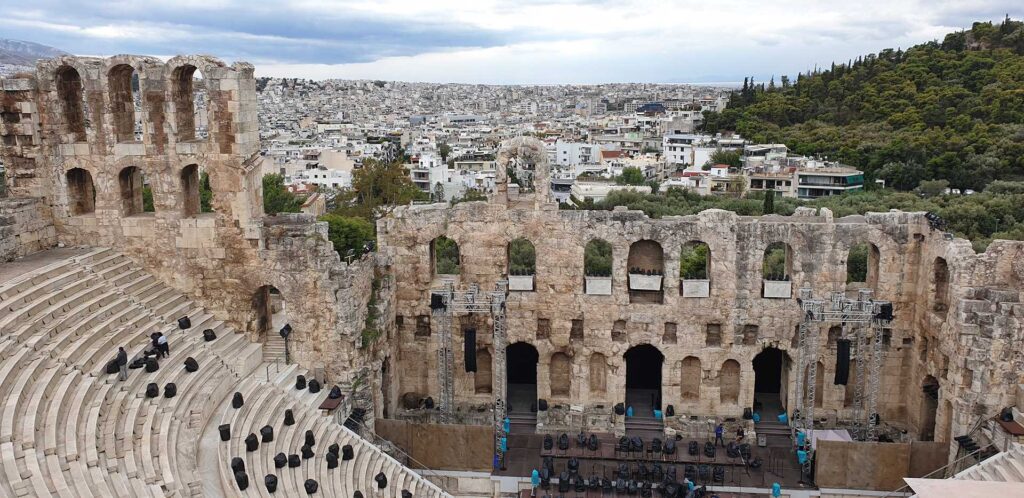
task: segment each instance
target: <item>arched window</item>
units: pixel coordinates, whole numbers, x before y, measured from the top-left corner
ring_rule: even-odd
[[[560,352],[554,353],[551,357],[549,377],[550,379],[550,388],[552,396],[567,396],[570,394],[571,382],[571,363],[569,357],[565,354]]]
[[[86,170],[81,168],[72,168],[66,174],[69,210],[70,215],[74,216],[91,213],[95,212],[95,199],[96,195],[92,177],[90,173]]]
[[[791,280],[792,264],[792,251],[788,245],[780,242],[776,242],[767,246],[763,255],[762,268],[763,279],[762,284],[762,298],[788,299],[792,297],[792,284]]]
[[[949,300],[949,287],[950,281],[948,265],[944,258],[939,257],[934,260],[932,282],[934,299],[933,300],[933,310],[941,312],[948,310]]]
[[[698,241],[690,241],[681,247],[679,275],[680,279],[680,292],[683,297],[710,297],[710,249],[706,243]]]
[[[208,119],[209,105],[205,82],[200,71],[194,66],[186,64],[176,69],[172,74],[172,100],[174,104],[176,118],[175,122],[178,141],[189,141],[208,137]]]
[[[69,66],[65,65],[56,70],[55,77],[56,89],[62,106],[64,125],[64,132],[70,135],[70,141],[77,142],[83,142],[87,140],[86,130],[87,126],[86,110],[82,80],[78,71]]]
[[[194,164],[184,167],[180,175],[182,216],[187,218],[197,216],[201,211],[200,175],[198,166]]]
[[[146,212],[146,207],[144,191],[145,185],[143,174],[140,168],[134,166],[130,166],[122,169],[118,176],[120,189],[122,212],[124,216],[130,216]],[[150,206],[152,206],[152,197],[150,194]]]
[[[872,289],[876,288],[877,284],[879,259],[880,255],[878,248],[874,244],[868,243],[861,243],[851,247],[847,256],[847,278],[846,280],[848,284],[861,284],[865,287]]]
[[[702,372],[700,359],[693,356],[688,356],[681,361],[681,397],[685,400],[697,400],[700,396],[700,389]]]
[[[456,242],[444,236],[440,236],[433,240],[431,244],[431,261],[433,265],[433,273],[436,275],[458,275],[460,272],[460,257],[459,248]]]
[[[113,67],[108,74],[108,90],[110,102],[113,128],[116,142],[121,143],[128,143],[137,141],[141,136],[142,131],[141,112],[137,112],[137,109],[141,110],[141,101],[138,74],[132,66],[127,64],[120,64]]]
[[[764,252],[762,270],[764,280],[773,281],[780,281],[789,280],[791,271],[790,250],[787,244],[780,242],[776,242],[769,245]]]
[[[631,244],[627,260],[627,265],[629,281],[630,303],[661,303],[663,295],[664,255],[661,245],[653,240],[641,240]]]
[[[831,348],[836,346],[837,340],[841,338],[842,334],[842,327],[837,325],[829,328],[827,335],[827,347]]]
[[[536,254],[534,246],[530,241],[524,238],[516,238],[509,243],[507,248],[508,254],[508,267],[509,275],[528,276],[536,275]]]
[[[720,397],[721,404],[734,404],[738,403],[740,387],[740,365],[736,360],[729,359],[724,362],[719,373]]]
[[[476,353],[476,358],[477,370],[474,375],[474,392],[478,394],[492,393],[492,357],[488,350],[484,349],[479,349]]]
[[[589,376],[590,392],[593,394],[604,394],[607,390],[607,359],[602,353],[593,353],[590,358],[589,363]]]
[[[613,249],[611,244],[601,239],[594,239],[586,243],[584,257],[584,275],[590,277],[611,277],[613,261]]]

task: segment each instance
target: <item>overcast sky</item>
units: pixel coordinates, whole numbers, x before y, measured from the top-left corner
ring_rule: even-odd
[[[951,31],[969,27],[974,20],[1001,20],[1006,13],[1017,19],[1024,17],[1023,0],[614,0],[456,0],[159,0],[137,1],[62,0],[0,0],[0,37],[38,42],[81,55],[206,53],[228,60],[246,60],[256,65],[258,76],[272,76],[482,83],[712,82],[740,81],[748,74],[763,80],[772,75],[789,74],[889,47],[903,47],[938,38]]]

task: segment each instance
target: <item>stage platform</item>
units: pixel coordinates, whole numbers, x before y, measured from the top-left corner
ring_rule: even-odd
[[[757,469],[746,467],[741,460],[727,457],[725,448],[717,447],[715,459],[706,458],[702,452],[706,439],[696,439],[701,449],[697,456],[689,456],[687,449],[689,438],[678,441],[675,455],[655,455],[643,452],[629,454],[615,451],[618,439],[612,434],[599,434],[600,446],[596,452],[577,446],[574,437],[570,436],[570,449],[563,451],[557,449],[557,435],[553,435],[556,445],[553,450],[543,451],[543,434],[511,434],[508,440],[509,447],[504,470],[497,471],[494,475],[530,478],[532,470],[542,468],[544,456],[551,456],[554,462],[555,477],[567,468],[567,462],[574,456],[579,462],[579,474],[585,478],[597,476],[613,480],[620,463],[627,463],[633,469],[641,461],[649,468],[657,461],[665,471],[674,466],[678,482],[683,480],[686,465],[722,466],[725,472],[724,481],[717,483],[713,482],[711,478],[694,480],[697,485],[707,485],[709,490],[722,486],[766,488],[777,482],[787,489],[814,489],[801,483],[800,467],[797,463],[795,455],[788,443],[757,447],[754,440],[750,440],[752,459],[760,458],[763,464]],[[609,496],[598,490],[579,493],[572,491],[564,494],[565,498]],[[553,484],[548,494],[557,495],[557,486]],[[722,498],[729,496],[740,497],[744,494],[721,494]],[[651,440],[644,437],[645,448]]]

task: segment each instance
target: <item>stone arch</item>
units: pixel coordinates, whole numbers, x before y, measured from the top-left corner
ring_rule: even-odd
[[[941,312],[947,310],[949,305],[949,296],[950,278],[948,264],[944,258],[940,257],[936,257],[933,263],[932,275],[931,282],[933,290],[933,310]]]
[[[140,86],[139,74],[133,66],[129,64],[122,63],[113,66],[107,73],[108,92],[114,137],[116,143],[129,143],[137,141],[136,128],[142,129],[141,112],[136,112],[136,103],[141,107]]]
[[[569,396],[571,389],[571,361],[568,355],[561,352],[557,352],[552,355],[550,361],[549,370],[550,390],[552,397],[558,396],[563,397]]]
[[[64,132],[71,136],[71,142],[83,142],[87,140],[87,116],[83,82],[79,71],[69,65],[65,64],[57,69],[53,75],[58,97],[61,103],[63,114]]]
[[[827,334],[827,347],[831,348],[836,346],[837,341],[842,337],[842,327],[838,325],[833,325],[835,326],[830,327]]]
[[[495,180],[497,192],[507,193],[509,177],[508,171],[515,172],[520,181],[528,184],[520,186],[525,190],[533,190],[536,194],[536,200],[540,202],[547,202],[550,188],[550,175],[547,150],[545,144],[537,138],[521,136],[504,141],[498,151]]]
[[[720,402],[723,404],[738,404],[740,388],[740,376],[741,368],[739,362],[732,359],[728,359],[723,363],[719,372]]]
[[[456,275],[460,274],[461,268],[461,258],[458,244],[454,240],[442,235],[431,241],[430,248],[430,259],[432,274],[437,275]]]
[[[595,238],[586,243],[584,254],[584,272],[585,276],[598,277],[610,277],[612,273],[613,263],[613,248],[611,244],[604,240],[599,238]]]
[[[589,360],[589,386],[591,394],[603,394],[607,392],[607,358],[601,353],[593,353]]]
[[[171,74],[171,100],[174,105],[175,115],[176,134],[177,140],[182,142],[191,141],[203,138],[208,132],[208,122],[209,104],[206,79],[203,78],[204,72],[191,63],[184,63],[174,68]]]
[[[69,214],[72,216],[87,214],[95,212],[95,203],[96,193],[92,175],[88,170],[81,168],[72,168],[67,171],[65,176],[67,184],[67,190]]]
[[[181,216],[187,218],[196,216],[202,212],[201,179],[198,165],[194,164],[190,164],[182,168],[180,175],[181,199]]]
[[[492,392],[492,356],[487,349],[478,349],[476,352],[476,359],[477,369],[474,375],[474,392],[478,394],[486,394]]]
[[[536,275],[536,251],[533,243],[522,236],[511,241],[507,246],[507,258],[508,266],[507,270],[509,275]]]
[[[634,242],[630,246],[627,261],[627,275],[629,286],[631,303],[661,303],[663,298],[664,252],[661,245],[656,241],[645,239]]]
[[[762,275],[764,280],[773,281],[790,280],[792,272],[792,250],[790,246],[783,242],[773,242],[767,246],[764,252],[762,262]]]
[[[846,284],[863,284],[864,287],[871,289],[877,289],[880,255],[878,247],[873,243],[867,241],[851,246],[847,254],[846,267]]]
[[[146,207],[144,191],[145,187],[145,180],[141,168],[134,166],[128,166],[121,169],[118,175],[118,180],[122,215],[127,217],[141,214],[147,211]],[[150,195],[150,205],[152,200]]]
[[[700,397],[700,391],[702,371],[700,359],[694,356],[688,356],[682,360],[680,369],[681,375],[681,396],[683,400],[698,400]]]

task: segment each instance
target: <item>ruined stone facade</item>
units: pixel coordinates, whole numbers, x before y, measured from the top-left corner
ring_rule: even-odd
[[[912,437],[948,441],[1012,402],[1016,384],[1021,383],[1022,295],[1024,243],[997,240],[984,254],[974,254],[969,243],[930,229],[922,213],[890,212],[834,219],[829,211],[800,210],[793,216],[746,217],[714,209],[692,216],[651,219],[637,211],[559,211],[549,204],[496,196],[489,202],[407,207],[378,223],[378,239],[395,277],[399,338],[391,351],[405,375],[396,377],[400,392],[437,396],[437,329],[430,322],[430,290],[441,287],[443,278],[455,278],[457,287],[475,283],[486,291],[508,276],[508,243],[521,236],[532,242],[537,252],[533,291],[508,292],[508,344],[527,343],[538,351],[537,397],[550,403],[547,412],[538,412],[538,422],[547,431],[612,430],[621,433],[625,422],[611,408],[626,399],[626,352],[637,345],[652,344],[664,357],[661,374],[662,409],[672,404],[676,415],[665,419],[669,427],[683,428],[692,417],[740,417],[754,402],[755,374],[752,360],[769,346],[784,352],[780,394],[789,408],[796,404],[797,329],[803,315],[796,300],[798,289],[808,287],[821,299],[834,290],[872,289],[876,299],[893,301],[896,318],[886,332],[879,404],[882,420],[907,430]],[[456,316],[452,324],[456,402],[465,419],[473,419],[480,406],[493,402],[488,384],[491,369],[465,372],[462,330],[477,329],[477,358],[494,358],[489,322],[481,316]],[[820,342],[816,417],[832,423],[853,419],[852,386],[835,385],[837,323],[817,327]],[[696,240],[709,246],[709,297],[685,297],[679,270],[681,247]],[[584,270],[584,248],[595,238],[612,244],[611,295],[588,294]],[[762,266],[766,248],[773,243],[785,244],[788,298],[767,298]],[[442,235],[457,243],[461,269],[457,276],[438,276],[435,270],[431,242]],[[867,282],[847,284],[847,258],[851,247],[869,244]],[[629,291],[629,273],[636,267],[664,274],[660,293]],[[934,382],[939,385],[938,402],[931,407],[922,386]]]
[[[638,345],[651,345],[661,353],[661,405],[675,407],[666,425],[680,427],[692,417],[739,417],[754,401],[753,359],[769,346],[783,351],[780,394],[787,407],[795,403],[795,332],[802,316],[794,296],[805,285],[821,298],[836,289],[871,288],[877,298],[894,302],[896,318],[885,342],[880,405],[882,419],[906,428],[913,436],[948,441],[1011,402],[1022,371],[1024,243],[995,241],[984,254],[974,254],[969,243],[930,229],[922,213],[890,212],[835,219],[827,212],[751,218],[713,209],[694,216],[651,219],[635,211],[559,211],[544,195],[546,169],[535,143],[522,138],[503,147],[500,157],[530,170],[537,193],[508,188],[503,172],[490,202],[401,207],[378,223],[379,252],[350,263],[341,262],[326,237],[326,226],[305,215],[263,216],[253,68],[245,63],[226,65],[210,57],[177,57],[165,63],[148,57],[118,56],[106,59],[69,57],[40,62],[36,74],[0,81],[1,135],[9,198],[0,200],[0,257],[7,260],[60,244],[115,247],[261,342],[271,333],[255,297],[268,285],[280,290],[292,328],[291,357],[352,393],[377,416],[403,416],[400,400],[437,395],[437,329],[430,316],[430,289],[440,287],[431,242],[443,235],[459,245],[457,285],[477,284],[486,291],[509,277],[509,242],[520,237],[531,242],[535,253],[534,275],[520,275],[506,302],[509,344],[525,343],[537,350],[536,395],[551,405],[538,419],[545,430],[623,430],[624,422],[611,408],[626,399],[626,352]],[[455,393],[462,420],[489,423],[495,383],[506,381],[495,373],[489,318],[457,316],[453,325]],[[852,418],[849,387],[833,385],[836,330],[821,326],[818,416],[834,421]],[[680,281],[681,247],[698,240],[710,249],[706,283]],[[588,283],[583,271],[585,247],[599,238],[612,246],[611,272]],[[856,244],[870,244],[866,282],[847,285],[847,255]],[[766,248],[782,243],[786,281],[768,283],[762,278]],[[465,328],[477,329],[477,372],[465,372],[460,346]],[[206,111],[199,114],[193,94],[197,71],[207,94]],[[205,172],[213,194],[205,213],[199,187]],[[923,387],[938,386],[938,401],[928,401]],[[152,189],[152,212],[143,202],[142,187]],[[630,277],[654,290],[629,291]],[[137,116],[132,101],[135,87],[142,107]]]
[[[9,259],[59,244],[115,247],[130,256],[171,285],[190,294],[229,323],[261,342],[276,333],[260,315],[261,304],[256,302],[262,286],[272,286],[281,292],[294,333],[290,338],[291,357],[333,382],[348,383],[366,361],[358,350],[375,265],[373,254],[348,265],[340,260],[326,236],[326,225],[304,214],[265,218],[262,207],[255,81],[251,64],[237,63],[230,66],[208,56],[180,56],[163,63],[155,58],[125,55],[108,58],[64,57],[40,62],[35,74],[2,81],[2,155],[7,166],[7,199],[3,199],[2,215],[12,226],[1,228],[0,256]],[[202,209],[200,182],[207,175],[212,196],[209,210]],[[205,104],[196,103],[194,84],[205,88]],[[152,191],[152,210],[143,205],[143,186]],[[133,99],[142,102],[137,112]]]

